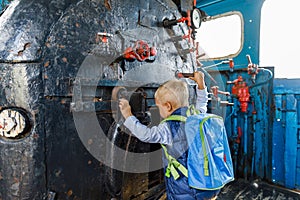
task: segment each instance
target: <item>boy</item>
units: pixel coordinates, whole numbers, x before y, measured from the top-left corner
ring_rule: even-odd
[[[188,146],[184,130],[184,123],[179,121],[167,121],[156,126],[149,128],[147,126],[143,125],[135,118],[131,112],[131,108],[128,101],[124,99],[120,99],[119,105],[121,112],[125,119],[124,125],[139,139],[144,142],[165,144],[169,155],[173,156],[180,163],[185,167],[187,167]],[[180,115],[185,116],[189,105],[188,101],[189,95],[187,85],[185,82],[178,80],[170,80],[161,85],[157,90],[155,94],[155,102],[159,110],[161,118],[166,118],[172,115]],[[187,178],[179,172],[180,176],[176,181],[173,176],[165,177],[167,196],[169,200],[186,200],[215,199],[220,190],[199,190],[189,187]],[[207,111],[208,94],[204,80],[204,74],[201,72],[195,72],[193,77],[189,78],[197,82],[197,96],[196,109],[203,113]],[[168,161],[164,155],[163,162],[164,166],[168,165]],[[167,167],[166,166],[164,170],[166,173]]]

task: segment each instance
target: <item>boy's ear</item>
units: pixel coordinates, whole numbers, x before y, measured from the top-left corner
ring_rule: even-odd
[[[166,103],[167,111],[170,112],[171,112],[173,108],[171,103],[168,101]]]

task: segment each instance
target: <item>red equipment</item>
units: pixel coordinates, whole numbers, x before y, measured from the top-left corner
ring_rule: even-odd
[[[149,47],[149,45],[145,42],[141,40],[136,41],[136,42],[134,47],[129,47],[124,51],[124,55],[123,55],[125,59],[131,60],[135,60],[136,59],[141,62],[144,61],[152,56],[155,56],[157,52],[156,51],[155,47]]]
[[[240,107],[242,112],[247,112],[248,104],[249,100],[250,102],[250,97],[249,88],[246,83],[243,79],[242,76],[239,76],[238,79],[237,79],[233,81],[228,83],[234,83],[234,86],[232,88],[232,94],[236,96],[238,99],[240,103]]]

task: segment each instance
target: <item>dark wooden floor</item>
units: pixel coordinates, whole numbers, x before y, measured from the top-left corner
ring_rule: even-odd
[[[218,197],[218,200],[300,200],[300,191],[294,191],[290,190],[261,181],[258,180],[254,181],[246,181],[241,179],[233,182],[225,186],[221,191],[221,192]]]

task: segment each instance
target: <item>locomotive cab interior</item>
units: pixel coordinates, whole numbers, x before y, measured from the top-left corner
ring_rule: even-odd
[[[209,93],[208,112],[219,115],[224,119],[234,167],[235,181],[225,186],[221,191],[218,199],[299,199],[300,182],[299,91],[299,79],[285,80],[275,78],[276,66],[259,66],[261,15],[261,9],[266,0],[245,1],[241,0],[146,0],[107,0],[101,1],[79,0],[0,0],[0,200],[20,199],[53,200],[93,200],[97,199],[114,200],[166,200],[161,157],[161,145],[141,142],[124,126],[118,103],[120,98],[128,99],[134,115],[144,124],[150,127],[159,124],[161,120],[154,98],[155,90],[167,80],[176,78],[188,82],[191,104],[195,103],[195,83],[188,78],[195,71],[202,71],[205,75],[205,80]]]

